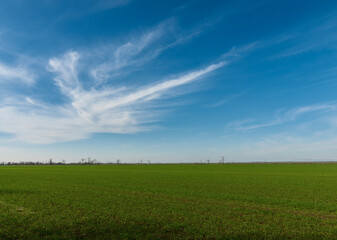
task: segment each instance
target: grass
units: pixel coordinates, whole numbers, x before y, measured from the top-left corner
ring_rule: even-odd
[[[235,164],[233,165],[106,165],[82,166],[0,166],[0,239],[337,239],[337,164]]]

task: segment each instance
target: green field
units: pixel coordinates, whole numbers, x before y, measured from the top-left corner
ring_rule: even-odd
[[[337,164],[228,164],[223,165],[122,165],[66,166],[0,166],[0,239],[286,239],[337,239]]]

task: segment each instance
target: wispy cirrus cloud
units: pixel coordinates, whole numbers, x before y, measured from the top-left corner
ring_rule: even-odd
[[[290,47],[284,51],[280,53],[277,57],[287,57],[297,55],[306,52],[316,50],[322,48],[332,48],[337,49],[336,41],[337,37],[337,29],[336,31],[337,24],[337,20],[335,12],[333,15],[326,16],[318,20],[313,24],[307,25],[300,28],[300,30],[297,29],[296,31],[288,35],[286,41],[292,42],[292,47]]]
[[[243,93],[239,93],[241,94],[237,94],[231,95],[216,102],[211,104],[206,105],[207,107],[214,108],[219,107],[239,97],[245,94]]]
[[[147,130],[149,126],[145,124],[155,121],[157,112],[152,109],[150,103],[164,95],[169,93],[173,88],[188,84],[225,65],[224,61],[209,65],[203,68],[188,72],[171,79],[161,81],[145,86],[134,89],[125,87],[120,88],[106,87],[102,89],[98,89],[93,86],[89,89],[85,89],[79,76],[78,63],[80,59],[80,54],[76,52],[71,51],[58,58],[50,58],[48,70],[55,74],[54,80],[56,85],[64,96],[68,98],[68,102],[63,105],[52,105],[41,102],[30,97],[15,99],[0,104],[0,131],[13,134],[15,139],[31,143],[47,143],[69,141],[84,139],[90,136],[90,134],[102,132],[109,133],[129,133]]]
[[[231,123],[227,124],[227,129],[231,129],[237,131],[245,131],[268,127],[275,126],[295,121],[298,117],[304,114],[313,112],[332,111],[336,110],[337,106],[336,105],[328,104],[314,104],[316,105],[311,105],[292,109],[285,112],[279,111],[277,111],[275,118],[269,121],[264,122],[260,123],[253,123],[257,121],[253,119],[248,119],[236,121]]]
[[[159,54],[200,34],[201,29],[196,28],[183,34],[178,34],[175,30],[176,23],[174,19],[168,19],[149,30],[134,36],[118,45],[107,45],[89,49],[71,50],[57,57],[48,58],[47,63],[39,63],[39,67],[46,66],[47,73],[43,75],[49,77],[44,81],[52,80],[62,100],[56,103],[35,95],[20,92],[20,94],[9,96],[0,100],[0,132],[9,133],[16,140],[37,144],[71,141],[85,139],[94,133],[132,133],[149,130],[157,126],[153,125],[172,102],[167,100],[180,94],[184,94],[183,88],[223,67],[246,52],[252,50],[253,46],[232,49],[226,54],[222,54],[213,63],[175,74],[170,73],[151,83],[142,84],[136,81],[132,84],[119,82],[115,83],[114,79],[127,74],[154,60]],[[14,68],[6,67],[3,73],[14,79],[15,77],[27,82],[31,82],[30,88],[34,88],[34,82],[27,71],[16,71],[20,67]]]
[[[21,82],[25,84],[33,84],[35,79],[34,78],[34,74],[30,71],[29,71],[27,67],[21,66],[9,66],[4,64],[0,62],[0,84],[3,83],[5,83],[9,81],[17,81]]]
[[[273,60],[288,57],[292,57],[308,52],[317,51],[323,49],[337,49],[336,41],[337,37],[337,23],[336,12],[335,12],[306,23],[297,24],[290,29],[280,34],[269,39],[259,41],[259,48],[267,48],[282,45],[282,50],[277,52],[270,57],[269,60]]]
[[[158,56],[169,43],[170,45],[170,40],[173,41],[172,36],[174,29],[175,22],[174,19],[169,19],[164,21],[152,29],[145,32],[142,35],[135,37],[117,46],[105,46],[102,48],[86,54],[92,54],[96,55],[98,51],[102,62],[97,64],[90,69],[90,74],[95,80],[97,84],[102,84],[108,79],[112,79],[128,72],[133,71],[138,67],[148,62]]]
[[[182,32],[177,29],[179,29],[176,18],[170,18],[163,21],[151,29],[132,37],[119,45],[107,45],[93,51],[86,52],[87,55],[95,55],[99,54],[100,62],[95,62],[91,68],[90,66],[90,75],[95,80],[97,85],[104,84],[107,80],[111,81],[111,80],[136,70],[143,65],[149,62],[157,57],[165,51],[170,49],[178,45],[182,45],[205,32],[210,27],[216,24],[221,18],[214,19],[204,22],[189,30]],[[239,50],[245,53],[246,49],[241,48],[239,49],[232,49],[228,54],[236,53],[236,57],[240,54]],[[227,58],[230,56],[222,56],[222,58]]]

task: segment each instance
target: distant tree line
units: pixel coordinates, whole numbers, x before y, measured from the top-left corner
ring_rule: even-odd
[[[123,164],[151,164],[151,160],[145,160],[141,159],[138,163],[122,163],[120,159],[118,159],[114,162],[101,162],[96,159],[96,158],[92,159],[91,157],[86,157],[88,158],[83,158],[81,159],[77,162],[67,162],[63,159],[62,161],[53,161],[52,157],[48,160],[44,161],[35,161],[37,162],[31,161],[9,162],[0,162],[0,165],[111,165],[118,164],[116,165]],[[200,160],[199,162],[181,163],[179,163],[180,164],[217,164],[216,162],[212,162],[208,159],[205,161]],[[225,157],[223,156],[222,155],[218,163],[219,164],[224,164],[229,161],[225,161]],[[156,164],[179,164],[178,163],[154,163]]]
[[[0,162],[0,165],[64,165],[68,164],[73,165],[88,165],[101,164],[98,160],[94,159],[92,159],[89,157],[87,158],[82,158],[80,161],[76,162],[72,162],[68,163],[64,160],[60,161],[53,161],[52,157],[48,160],[43,162],[39,161],[33,162],[35,161],[29,161],[11,162]]]

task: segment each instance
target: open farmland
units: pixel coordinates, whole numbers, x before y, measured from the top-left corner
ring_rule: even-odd
[[[333,239],[337,239],[337,164],[235,164],[211,165],[106,165],[84,166],[0,166],[0,239],[205,239]]]

